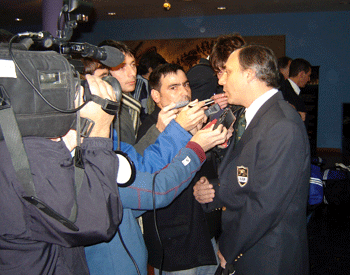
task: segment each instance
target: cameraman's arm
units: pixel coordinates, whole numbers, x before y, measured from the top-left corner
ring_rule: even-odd
[[[110,134],[110,126],[114,117],[114,116],[107,113],[103,110],[101,106],[96,103],[91,101],[81,110],[81,117],[89,118],[95,122],[95,124],[90,134],[90,137],[103,137],[108,138]],[[89,75],[85,75],[88,82],[91,93],[100,97],[104,99],[108,99],[116,102],[116,96],[112,88],[108,83],[97,77]]]
[[[108,138],[110,134],[110,125],[114,117],[114,116],[107,113],[102,109],[100,105],[94,102],[90,101],[86,106],[81,109],[80,114],[81,117],[88,118],[94,121],[95,124],[90,134],[90,137],[99,137]],[[94,76],[86,75],[86,78],[88,82],[91,93],[100,97],[104,99],[109,99],[116,102],[115,92],[114,94],[112,87],[106,82]],[[65,143],[68,149],[71,151],[76,147],[76,130],[70,130],[62,139]],[[78,108],[78,97],[75,103]],[[83,93],[79,101],[82,102]]]

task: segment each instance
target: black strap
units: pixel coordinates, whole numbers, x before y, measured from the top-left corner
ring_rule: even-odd
[[[12,107],[9,105],[1,105],[0,125],[9,153],[10,153],[14,169],[19,180],[22,184],[25,191],[28,196],[36,196],[35,189],[31,173],[29,166],[29,163],[22,139]]]
[[[104,99],[96,95],[92,94],[89,88],[88,82],[86,81],[82,81],[82,84],[84,88],[84,101],[90,101],[90,100],[100,105],[105,112],[111,115],[116,115],[117,111],[118,113],[120,103],[118,102],[107,99]]]

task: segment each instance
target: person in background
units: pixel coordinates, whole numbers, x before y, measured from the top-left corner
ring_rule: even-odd
[[[150,89],[148,81],[151,73],[157,66],[167,63],[165,59],[159,54],[154,50],[142,55],[138,63],[137,70],[136,84],[134,92],[132,92],[132,96],[141,103],[141,113],[140,118],[142,123],[147,116],[153,112],[154,106],[150,106],[151,99],[149,101],[150,93]]]
[[[289,73],[290,65],[292,61],[293,60],[289,57],[285,56],[278,58],[278,65],[279,71],[282,75],[285,80],[287,80],[289,77]]]
[[[130,95],[135,90],[137,70],[135,57],[133,51],[124,43],[112,40],[104,40],[98,46],[109,46],[114,47],[122,52],[125,56],[124,62],[114,68],[110,68],[109,72],[111,76],[115,77],[119,82],[121,87],[122,93],[122,98],[120,111],[119,115],[120,119],[120,126],[117,120],[114,121],[114,128],[116,129],[120,127],[120,140],[127,143],[134,145],[136,140],[136,134],[140,125],[141,103]]]
[[[289,76],[285,83],[285,88],[280,87],[285,100],[291,104],[298,112],[304,122],[306,129],[308,128],[308,123],[309,119],[304,101],[302,99],[300,96],[300,88],[304,88],[310,80],[311,72],[311,66],[309,62],[303,59],[297,58],[292,61],[290,65]]]
[[[213,95],[222,93],[222,87],[218,84],[218,80],[216,75],[213,69],[210,64],[209,60],[205,58],[200,58],[199,63],[193,66],[186,74],[189,81],[192,93],[192,98],[200,101],[211,98]]]

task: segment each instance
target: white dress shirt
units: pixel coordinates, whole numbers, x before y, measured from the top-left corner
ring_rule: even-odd
[[[290,79],[287,80],[290,82],[290,83],[293,89],[297,95],[299,95],[301,90],[300,89],[296,83]]]
[[[247,108],[245,112],[246,124],[246,129],[258,111],[265,102],[278,92],[278,90],[274,88],[273,88],[262,95],[253,101],[253,103]]]

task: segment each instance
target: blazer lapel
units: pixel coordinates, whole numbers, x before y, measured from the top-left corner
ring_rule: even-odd
[[[218,174],[221,175],[224,170],[234,157],[235,155],[239,153],[242,147],[250,138],[252,130],[259,122],[260,119],[271,107],[274,104],[279,100],[283,100],[283,97],[280,91],[279,91],[269,99],[263,104],[255,115],[252,121],[250,122],[249,126],[244,132],[239,142],[238,142],[236,146],[234,146],[234,142],[231,142],[220,165],[218,169]]]

